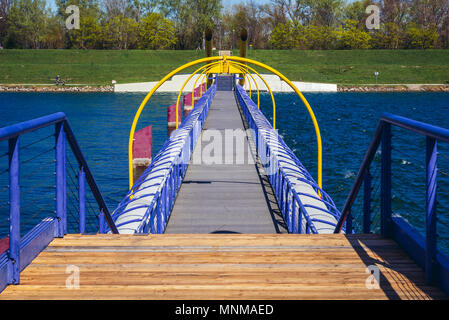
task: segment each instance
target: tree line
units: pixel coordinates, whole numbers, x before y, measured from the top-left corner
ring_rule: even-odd
[[[352,3],[341,0],[274,0],[264,5],[251,0],[230,6],[220,0],[56,0],[56,8],[50,9],[45,0],[0,0],[0,43],[7,48],[68,48],[91,49],[199,49],[204,47],[204,30],[212,28],[214,45],[221,49],[232,49],[238,47],[240,30],[246,27],[250,46],[255,49],[354,49],[449,48],[449,0],[358,0]],[[380,10],[380,24],[378,29],[368,30],[365,23],[370,14],[365,11],[369,5],[376,5]],[[79,6],[79,29],[67,29],[66,22],[69,16],[65,9],[71,5]]]

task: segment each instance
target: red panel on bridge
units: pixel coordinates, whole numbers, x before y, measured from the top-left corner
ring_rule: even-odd
[[[136,132],[134,137],[133,148],[133,159],[140,158],[146,158],[151,159],[152,151],[152,125],[150,125]]]
[[[7,249],[8,251],[9,245],[9,237],[4,237],[6,238],[0,239],[0,254],[4,253]]]
[[[185,95],[184,96],[184,105],[191,106],[192,104],[192,95],[193,94],[189,93]],[[200,96],[201,86],[198,86],[195,90],[195,98],[199,98]],[[204,83],[203,86],[203,93],[205,92],[206,88],[206,83]]]
[[[168,107],[168,123],[172,122],[173,123],[177,122],[176,121],[176,103]],[[181,116],[182,114],[182,107],[181,102],[178,107],[178,120],[180,124],[182,120]]]

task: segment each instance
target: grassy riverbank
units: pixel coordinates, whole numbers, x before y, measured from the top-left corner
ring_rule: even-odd
[[[82,84],[101,85],[110,84],[112,79],[122,83],[156,81],[172,70],[187,62],[204,57],[204,51],[152,51],[134,50],[130,51],[102,50],[0,50],[0,84],[52,84],[57,73],[69,84]],[[265,63],[280,71],[290,79],[296,81],[322,82],[354,85],[375,83],[374,71],[379,71],[378,84],[407,84],[411,83],[434,84],[449,83],[449,50],[354,50],[342,51],[262,50],[249,51],[248,57]],[[233,51],[237,55],[239,51]]]

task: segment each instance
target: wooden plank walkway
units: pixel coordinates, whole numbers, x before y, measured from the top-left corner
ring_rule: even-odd
[[[91,236],[69,235],[62,239],[56,239],[21,273],[21,285],[7,287],[0,295],[0,299],[201,299],[403,299],[420,299],[447,298],[439,289],[425,285],[423,271],[391,240],[387,240],[375,235],[344,235],[240,234],[166,234],[144,236],[122,235],[95,235]],[[379,289],[366,288],[366,268],[371,265],[378,266],[381,273]],[[79,267],[80,289],[67,289],[66,284],[67,277],[66,268],[71,265]]]
[[[193,153],[192,159],[202,159],[201,163],[191,160],[171,214],[165,233],[277,233],[285,231],[276,215],[279,210],[271,195],[272,191],[270,185],[263,182],[263,174],[259,174],[255,153],[251,148],[245,131],[243,120],[236,102],[233,91],[217,91],[212,104],[201,135],[203,143],[197,143]],[[234,148],[226,150],[232,154],[232,159],[225,152],[225,130],[236,130],[244,136],[241,144],[234,141]],[[218,163],[205,162],[205,157],[213,157]],[[218,141],[213,152],[209,148],[214,142],[214,138]],[[214,134],[212,139],[208,134]],[[226,163],[226,156],[229,157]]]

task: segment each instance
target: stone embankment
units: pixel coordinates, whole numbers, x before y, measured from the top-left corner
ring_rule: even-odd
[[[449,85],[402,85],[386,86],[382,85],[374,86],[352,86],[338,85],[338,92],[449,92]]]
[[[102,86],[35,86],[13,85],[0,85],[0,92],[113,92],[114,87],[110,85]]]
[[[338,92],[449,92],[449,85],[414,85],[377,85],[363,86],[341,85],[337,87]],[[114,86],[110,85],[102,86],[42,86],[34,85],[36,86],[28,85],[0,85],[0,92],[114,92]]]

